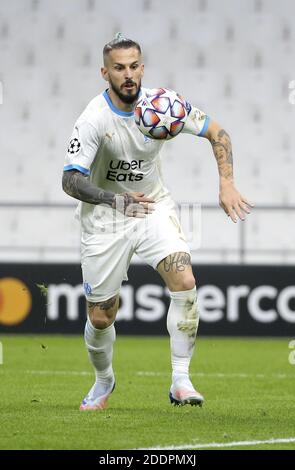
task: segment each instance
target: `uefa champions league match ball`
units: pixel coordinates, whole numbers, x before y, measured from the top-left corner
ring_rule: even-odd
[[[139,99],[135,107],[134,114],[137,127],[144,135],[153,139],[164,140],[170,140],[179,134],[183,128],[187,117],[188,111],[187,106],[189,106],[183,98],[179,94],[172,90],[165,88],[148,89],[145,94]]]

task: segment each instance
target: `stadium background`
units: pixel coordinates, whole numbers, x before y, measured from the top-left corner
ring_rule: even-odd
[[[194,269],[197,277],[203,334],[292,335],[295,321],[295,288],[294,281],[295,239],[294,132],[295,98],[294,3],[290,0],[250,0],[238,2],[234,0],[194,0],[178,1],[129,0],[119,9],[115,1],[89,0],[12,0],[0,2],[1,153],[0,248],[0,332],[70,332],[82,333],[85,313],[79,265],[79,229],[74,217],[75,202],[65,195],[60,187],[64,156],[74,122],[91,98],[106,87],[100,76],[102,46],[119,30],[142,45],[146,67],[144,86],[165,86],[175,89],[225,127],[233,141],[236,186],[255,204],[255,209],[245,222],[232,225],[218,205],[218,175],[210,144],[204,140],[182,135],[165,145],[163,165],[166,182],[180,208],[201,203],[201,215],[197,221],[198,244],[192,247]],[[128,283],[123,289],[122,306],[117,325],[120,333],[165,334],[165,313],[168,299],[159,276],[134,258]]]

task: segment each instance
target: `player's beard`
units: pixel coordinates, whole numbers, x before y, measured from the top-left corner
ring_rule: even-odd
[[[141,85],[141,80],[140,80],[138,85],[135,86],[137,86],[135,94],[126,94],[122,93],[120,89],[109,79],[109,82],[115,94],[118,96],[121,101],[127,104],[132,104],[136,102],[140,93]],[[130,84],[131,82],[134,84],[136,83],[130,80]]]

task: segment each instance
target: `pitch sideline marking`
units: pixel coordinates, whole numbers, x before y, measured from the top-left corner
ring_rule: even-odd
[[[253,378],[263,378],[261,379],[270,378],[276,378],[280,379],[289,378],[295,378],[295,374],[281,374],[283,373],[275,374],[268,374],[270,375],[261,374],[236,373],[229,374],[223,373],[203,373],[191,373],[190,376],[195,377],[218,378],[246,378],[244,379]],[[169,373],[165,373],[149,371],[138,371],[135,375],[144,376],[161,376],[172,375]]]
[[[163,446],[165,447],[158,446],[147,448],[141,448],[138,450],[169,450],[202,449],[215,447],[220,448],[228,447],[249,446],[253,446],[267,444],[271,444],[290,443],[295,442],[295,437],[291,437],[289,438],[279,438],[275,439],[273,438],[266,440],[241,441],[223,442],[202,443],[198,444],[196,443],[186,444],[178,446]]]
[[[93,373],[92,372],[84,371],[69,371],[55,370],[57,371],[51,370],[27,370],[25,371],[27,374],[38,375],[75,375],[80,376],[93,375]]]
[[[237,378],[246,379],[250,378],[267,379],[271,378],[280,379],[284,379],[295,378],[295,374],[271,374],[267,375],[263,374],[232,373],[233,374],[217,373],[191,373],[190,375],[193,377],[216,378]],[[51,370],[27,370],[24,372],[28,374],[39,375],[76,375],[78,376],[93,375],[93,373],[88,371],[73,371]],[[166,373],[147,371],[138,371],[134,373],[138,376],[145,376],[149,377],[162,376],[170,376],[170,373]]]

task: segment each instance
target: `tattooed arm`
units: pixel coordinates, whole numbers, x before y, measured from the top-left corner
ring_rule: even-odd
[[[204,135],[211,143],[215,157],[217,162],[220,180],[220,190],[219,201],[221,206],[228,216],[230,216],[233,222],[237,222],[237,216],[243,221],[245,218],[245,213],[250,213],[250,209],[253,205],[246,200],[237,190],[234,185],[232,147],[230,137],[226,131],[219,126],[216,122],[210,121],[207,131]]]
[[[85,175],[78,171],[75,170],[63,171],[62,187],[65,192],[72,197],[87,203],[94,204],[106,204],[112,207],[115,197],[115,193],[106,191],[97,187],[92,183],[88,179]]]
[[[144,196],[144,194],[137,192],[118,194],[99,188],[89,181],[89,179],[82,173],[76,170],[63,171],[62,187],[64,191],[73,198],[95,205],[102,204],[106,204],[129,217],[143,217],[148,213],[152,212],[153,208],[153,200]]]

